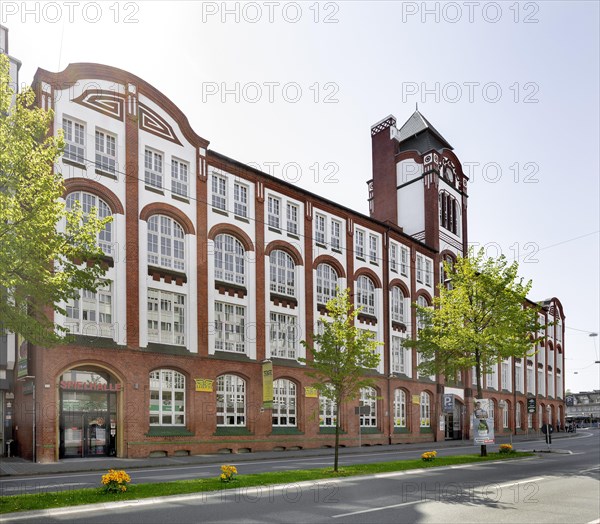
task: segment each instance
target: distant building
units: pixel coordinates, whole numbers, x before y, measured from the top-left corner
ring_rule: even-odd
[[[600,389],[588,392],[572,393],[567,394],[565,399],[566,405],[566,416],[567,420],[582,423],[592,423],[600,421]]]
[[[330,447],[336,420],[340,416],[343,445],[402,443],[467,437],[475,378],[468,368],[451,381],[417,374],[418,354],[402,344],[419,329],[412,303],[430,304],[443,278],[442,260],[453,260],[467,249],[467,178],[449,142],[417,111],[400,127],[392,115],[372,126],[373,177],[369,184],[370,217],[264,173],[209,148],[209,141],[195,133],[182,111],[162,93],[136,75],[107,65],[71,64],[60,74],[38,69],[34,81],[39,105],[56,111],[53,131],[64,129],[67,149],[57,167],[65,177],[65,199],[68,205],[77,200],[115,219],[99,237],[109,267],[104,288],[64,304],[67,314],[53,319],[76,335],[76,343],[50,348],[32,347],[29,375],[34,376],[38,403],[36,444],[38,460],[109,455],[125,457]],[[376,387],[364,390],[354,405],[342,411],[315,391],[299,359],[307,354],[299,342],[314,330],[337,286],[350,287],[356,304],[364,308],[356,323],[382,341],[380,366],[371,371]],[[528,359],[507,359],[484,377],[485,396],[491,398],[498,433],[523,432],[564,417],[564,315],[558,298],[545,301],[539,323],[557,322],[556,327],[544,328],[538,354]],[[17,414],[19,450],[24,457],[32,457],[32,413],[22,409]],[[33,387],[26,380],[17,384],[18,405],[30,405]],[[355,415],[359,401],[370,409]],[[528,415],[527,404],[532,399],[536,412]]]

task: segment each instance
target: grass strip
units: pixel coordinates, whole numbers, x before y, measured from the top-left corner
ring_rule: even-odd
[[[243,475],[243,464],[238,465],[239,474],[234,482],[224,483],[219,480],[220,468],[216,465],[214,478],[130,485],[125,493],[106,494],[99,488],[92,488],[55,492],[44,492],[32,494],[4,496],[0,497],[0,514],[63,507],[157,497],[234,489],[277,484],[287,484],[304,481],[341,478],[352,476],[391,472],[422,468],[433,468],[443,466],[527,457],[535,454],[524,452],[513,452],[508,454],[490,453],[485,457],[470,455],[439,457],[429,463],[419,459],[344,466],[337,473],[331,468],[326,468],[269,472]],[[104,472],[98,472],[99,486],[101,477]]]

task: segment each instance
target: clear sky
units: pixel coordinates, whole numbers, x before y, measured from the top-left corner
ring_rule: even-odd
[[[573,391],[600,389],[599,340],[588,335],[599,330],[599,2],[360,2],[165,2],[28,2],[0,0],[0,23],[10,28],[10,53],[22,61],[21,81],[29,84],[37,67],[57,71],[74,62],[99,62],[131,71],[160,89],[185,112],[196,132],[211,141],[211,148],[367,214],[367,181],[371,176],[370,126],[391,113],[403,124],[416,106],[453,146],[471,180],[469,191],[469,239],[495,256],[503,253],[511,260],[518,257],[522,276],[533,279],[532,300],[558,296],[566,312],[566,386]]]

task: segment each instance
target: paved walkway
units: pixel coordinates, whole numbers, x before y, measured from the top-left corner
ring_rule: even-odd
[[[230,455],[217,454],[176,457],[144,458],[131,459],[110,457],[77,459],[65,459],[58,462],[48,463],[35,463],[18,458],[12,458],[0,457],[0,476],[35,475],[42,474],[94,471],[100,471],[112,468],[127,469],[168,466],[178,466],[200,464],[221,464],[226,461],[224,457],[236,457],[227,460],[238,463],[245,461],[262,460],[272,458],[296,458],[322,456],[332,456],[332,449],[304,449],[306,450],[277,452],[269,451]],[[342,456],[357,453],[380,452],[395,452],[399,450],[426,450],[465,446],[471,445],[471,441],[461,440],[452,441],[406,444],[344,448],[339,451]],[[544,435],[531,434],[512,437],[513,443],[538,440]],[[553,444],[555,440],[568,439],[578,434],[560,432],[552,434]],[[509,442],[510,436],[501,436],[496,439],[496,445],[489,447],[493,450],[500,444]]]

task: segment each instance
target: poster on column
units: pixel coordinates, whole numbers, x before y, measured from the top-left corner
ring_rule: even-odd
[[[472,423],[474,444],[476,445],[487,444],[493,444],[495,441],[494,428],[494,421],[491,409],[491,401],[488,399],[474,399],[474,409],[471,422]]]

